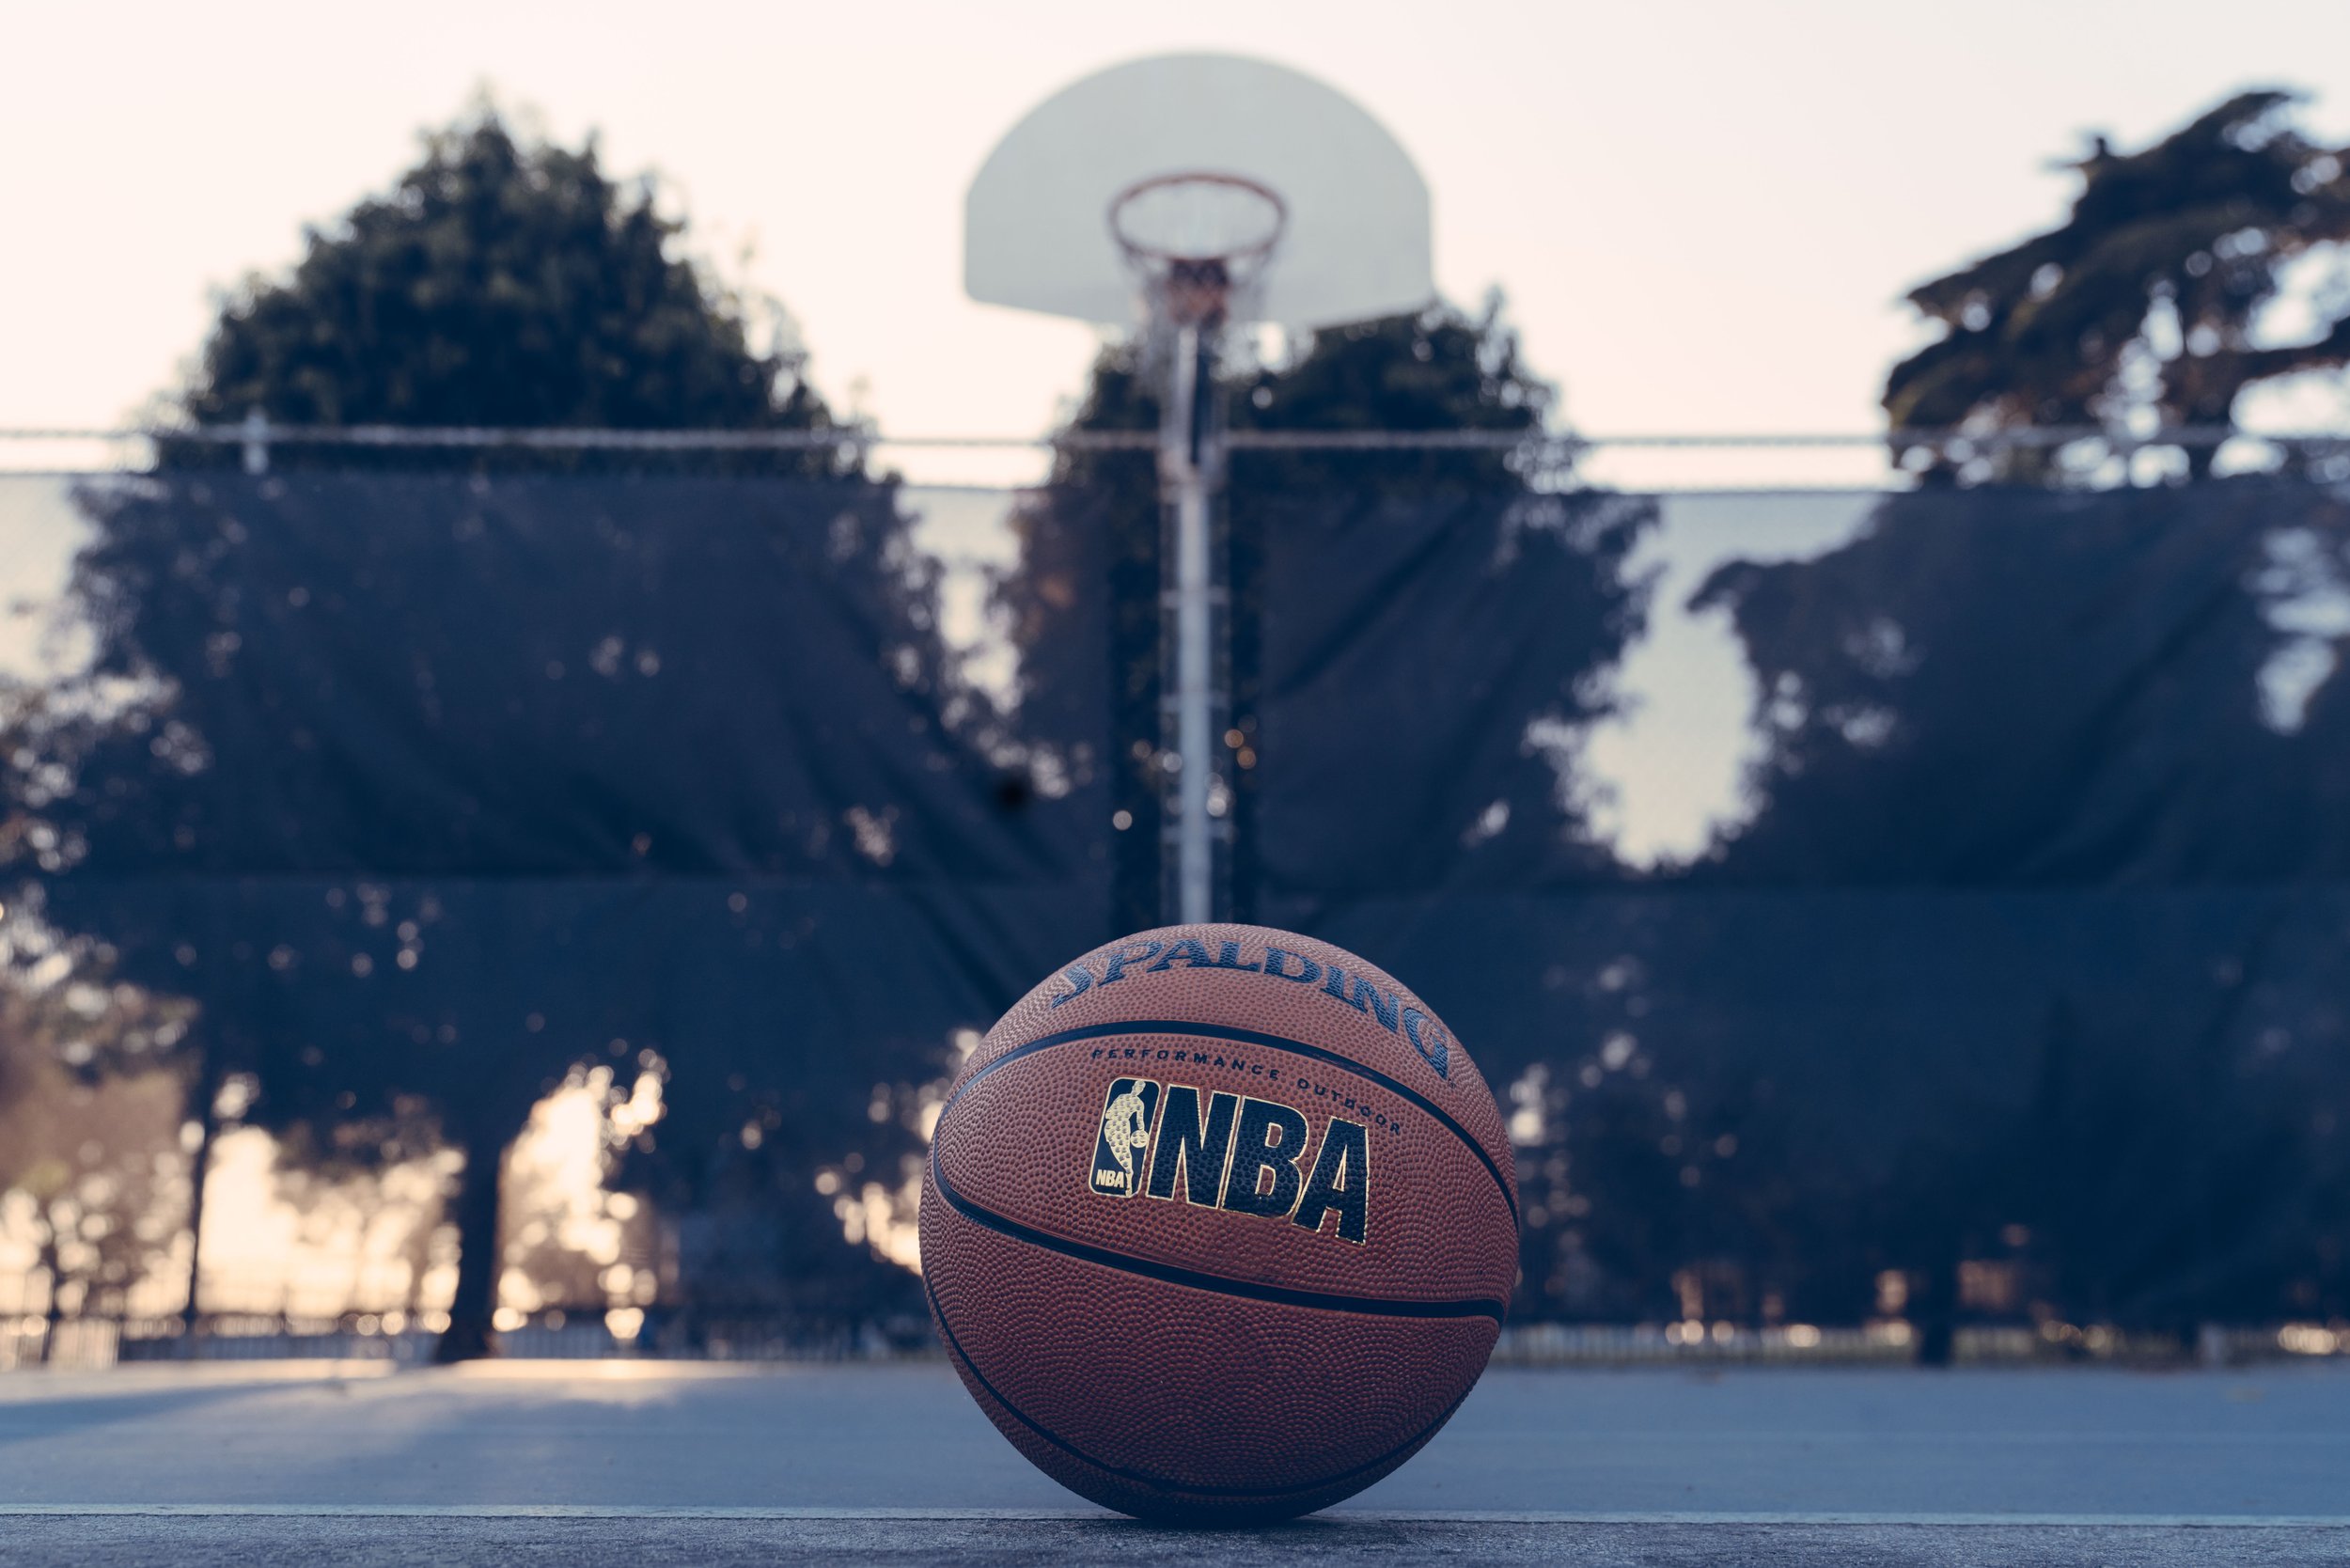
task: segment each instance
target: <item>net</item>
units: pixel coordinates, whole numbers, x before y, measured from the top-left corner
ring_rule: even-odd
[[[1110,204],[1109,226],[1130,268],[1143,280],[1153,306],[1180,324],[1220,323],[1236,295],[1245,298],[1275,254],[1286,222],[1286,207],[1278,196],[1263,184],[1231,174],[1184,173],[1144,180],[1121,192]]]
[[[1329,463],[1304,487],[1241,464],[1216,537],[1233,565],[1232,874],[1245,917],[1324,934],[1409,978],[1469,1045],[1510,1117],[1527,1204],[1525,1316],[1683,1317],[1857,1322],[1886,1269],[1932,1282],[1922,1309],[2177,1325],[2350,1311],[2350,1265],[2328,1242],[2350,1223],[2350,1020],[2338,980],[2350,907],[2350,723],[2330,632],[2350,597],[2350,504],[2326,486],[2253,478],[2149,492],[1657,498],[1455,482],[1447,469],[1351,488]],[[261,1074],[270,1114],[353,1128],[414,1101],[509,1125],[572,1064],[651,1051],[666,1064],[669,1114],[634,1171],[692,1238],[677,1307],[878,1312],[906,1287],[813,1184],[849,1157],[885,1189],[921,1152],[921,1091],[951,1070],[953,1043],[1079,949],[1155,918],[1160,837],[1156,484],[1148,453],[1115,451],[970,521],[972,566],[942,580],[911,497],[887,486],[754,478],[171,475],[83,496],[108,670],[169,678],[147,726],[63,731],[10,752],[18,863],[51,922],[107,944],[126,980],[201,1002],[196,1040]],[[1626,812],[1710,769],[1714,816],[1634,855]],[[1604,761],[1624,725],[1687,699],[1641,775]]]

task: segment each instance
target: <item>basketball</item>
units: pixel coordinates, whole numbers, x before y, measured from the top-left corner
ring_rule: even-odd
[[[970,1393],[1003,1434],[1042,1470],[1090,1501],[1170,1523],[1239,1523],[1292,1516],[1334,1503],[1378,1481],[1424,1447],[1463,1402],[1483,1370],[1504,1318],[1517,1269],[1517,1200],[1511,1152],[1494,1099],[1466,1053],[1423,1001],[1373,964],[1313,938],[1246,925],[1195,924],[1148,931],[1090,951],[1036,988],[1001,1019],[960,1070],[936,1124],[919,1211],[921,1268],[938,1335]]]

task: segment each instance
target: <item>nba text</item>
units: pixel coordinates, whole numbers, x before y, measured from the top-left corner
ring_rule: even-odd
[[[1316,1234],[1332,1228],[1340,1239],[1359,1245],[1367,1240],[1370,1137],[1363,1123],[1331,1117],[1318,1149],[1308,1157],[1309,1123],[1304,1113],[1280,1102],[1122,1076],[1110,1083],[1090,1151],[1088,1188],[1099,1196],[1124,1199],[1138,1196],[1289,1222]]]

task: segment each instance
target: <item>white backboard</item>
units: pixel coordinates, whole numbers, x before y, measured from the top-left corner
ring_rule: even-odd
[[[1111,236],[1106,211],[1115,196],[1139,180],[1185,172],[1240,175],[1274,189],[1288,207],[1287,226],[1261,285],[1238,304],[1253,318],[1296,327],[1328,326],[1418,309],[1434,299],[1429,190],[1405,150],[1369,113],[1326,84],[1273,62],[1229,55],[1189,54],[1146,57],[1085,77],[1041,103],[1005,135],[978,172],[966,197],[965,290],[976,300],[1107,324],[1131,322],[1137,313],[1137,286]]]

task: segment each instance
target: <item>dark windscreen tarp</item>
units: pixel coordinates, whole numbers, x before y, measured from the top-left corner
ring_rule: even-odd
[[[1882,1271],[1914,1272],[1928,1312],[2042,1310],[2176,1328],[2200,1315],[2255,1320],[2350,1306],[2350,707],[2332,671],[2350,581],[2350,504],[2321,486],[2246,480],[2167,491],[2075,494],[1982,490],[1888,497],[1856,538],[1822,553],[1715,571],[1697,604],[1726,617],[1752,670],[1754,754],[1743,813],[1694,863],[1638,870],[1590,855],[1573,734],[1550,803],[1529,760],[1620,656],[1570,552],[1606,535],[1560,529],[1553,552],[1512,556],[1474,503],[1295,507],[1267,544],[1260,917],[1358,948],[1423,989],[1487,1070],[1519,1135],[1528,1222],[1524,1309],[1540,1315],[1865,1317]]]
[[[1932,492],[1887,500],[1861,538],[1814,559],[1721,568],[1700,598],[1729,614],[1771,704],[1756,817],[1704,874],[1745,881],[1826,885],[2091,886],[2309,881],[2350,872],[2350,703],[2332,673],[2349,583],[2350,502],[2319,485],[2248,480],[2155,490],[2069,494],[2029,491]]]
[[[996,798],[995,769],[944,723],[949,701],[924,572],[888,488],[747,479],[480,479],[368,475],[187,479],[101,495],[102,539],[89,567],[121,674],[150,668],[179,686],[154,730],[103,757],[102,782],[137,808],[92,801],[89,867],[106,871],[537,874],[735,871],[1005,881],[1055,874],[1048,830]]]
[[[418,1117],[467,1150],[498,1149],[573,1064],[661,1062],[668,1116],[652,1133],[656,1185],[687,1205],[725,1188],[854,1259],[811,1177],[820,1162],[855,1159],[890,1182],[910,1130],[871,1103],[947,1071],[954,1029],[979,1027],[1101,929],[1104,901],[1060,806],[1001,756],[937,636],[934,584],[889,487],[744,479],[306,475],[133,481],[84,496],[98,537],[83,567],[119,712],[82,749],[78,793],[49,808],[68,848],[43,890],[52,919],[107,943],[123,976],[201,1002],[200,1034],[215,1070],[257,1073],[259,1117],[355,1157]]]
[[[1609,864],[1565,777],[1564,739],[1603,709],[1602,679],[1633,630],[1638,599],[1623,579],[1623,559],[1654,507],[1629,496],[1442,494],[1403,501],[1330,495],[1259,507],[1264,555],[1256,840],[1258,910],[1356,895],[1590,881]]]
[[[2350,504],[2320,486],[2249,480],[2097,494],[1970,491],[1888,497],[1856,538],[1794,557],[1723,564],[1700,590],[1752,672],[1751,767],[1740,813],[1689,864],[1627,867],[1594,812],[1589,744],[1644,632],[1653,502],[1598,494],[1235,494],[1244,908],[1360,949],[1430,997],[1486,1069],[1519,1141],[1528,1225],[1522,1309],[1532,1315],[1856,1319],[1879,1310],[1888,1270],[1916,1279],[1920,1310],[2185,1325],[2350,1312],[2350,710],[2333,668],[2350,576]],[[101,540],[86,564],[111,674],[165,680],[85,748],[46,897],[55,919],[114,944],[129,977],[202,1000],[208,1037],[293,1114],[365,1119],[420,1095],[500,1138],[569,1063],[652,1048],[670,1073],[662,1150],[680,1205],[732,1194],[848,1252],[810,1175],[851,1152],[885,1174],[919,1143],[897,1092],[948,1070],[948,1042],[1111,929],[1155,857],[1149,489],[1065,486],[1022,503],[1023,563],[1002,588],[1026,701],[1001,716],[953,677],[932,578],[888,487],[752,479],[321,477],[148,482],[89,497]]]

